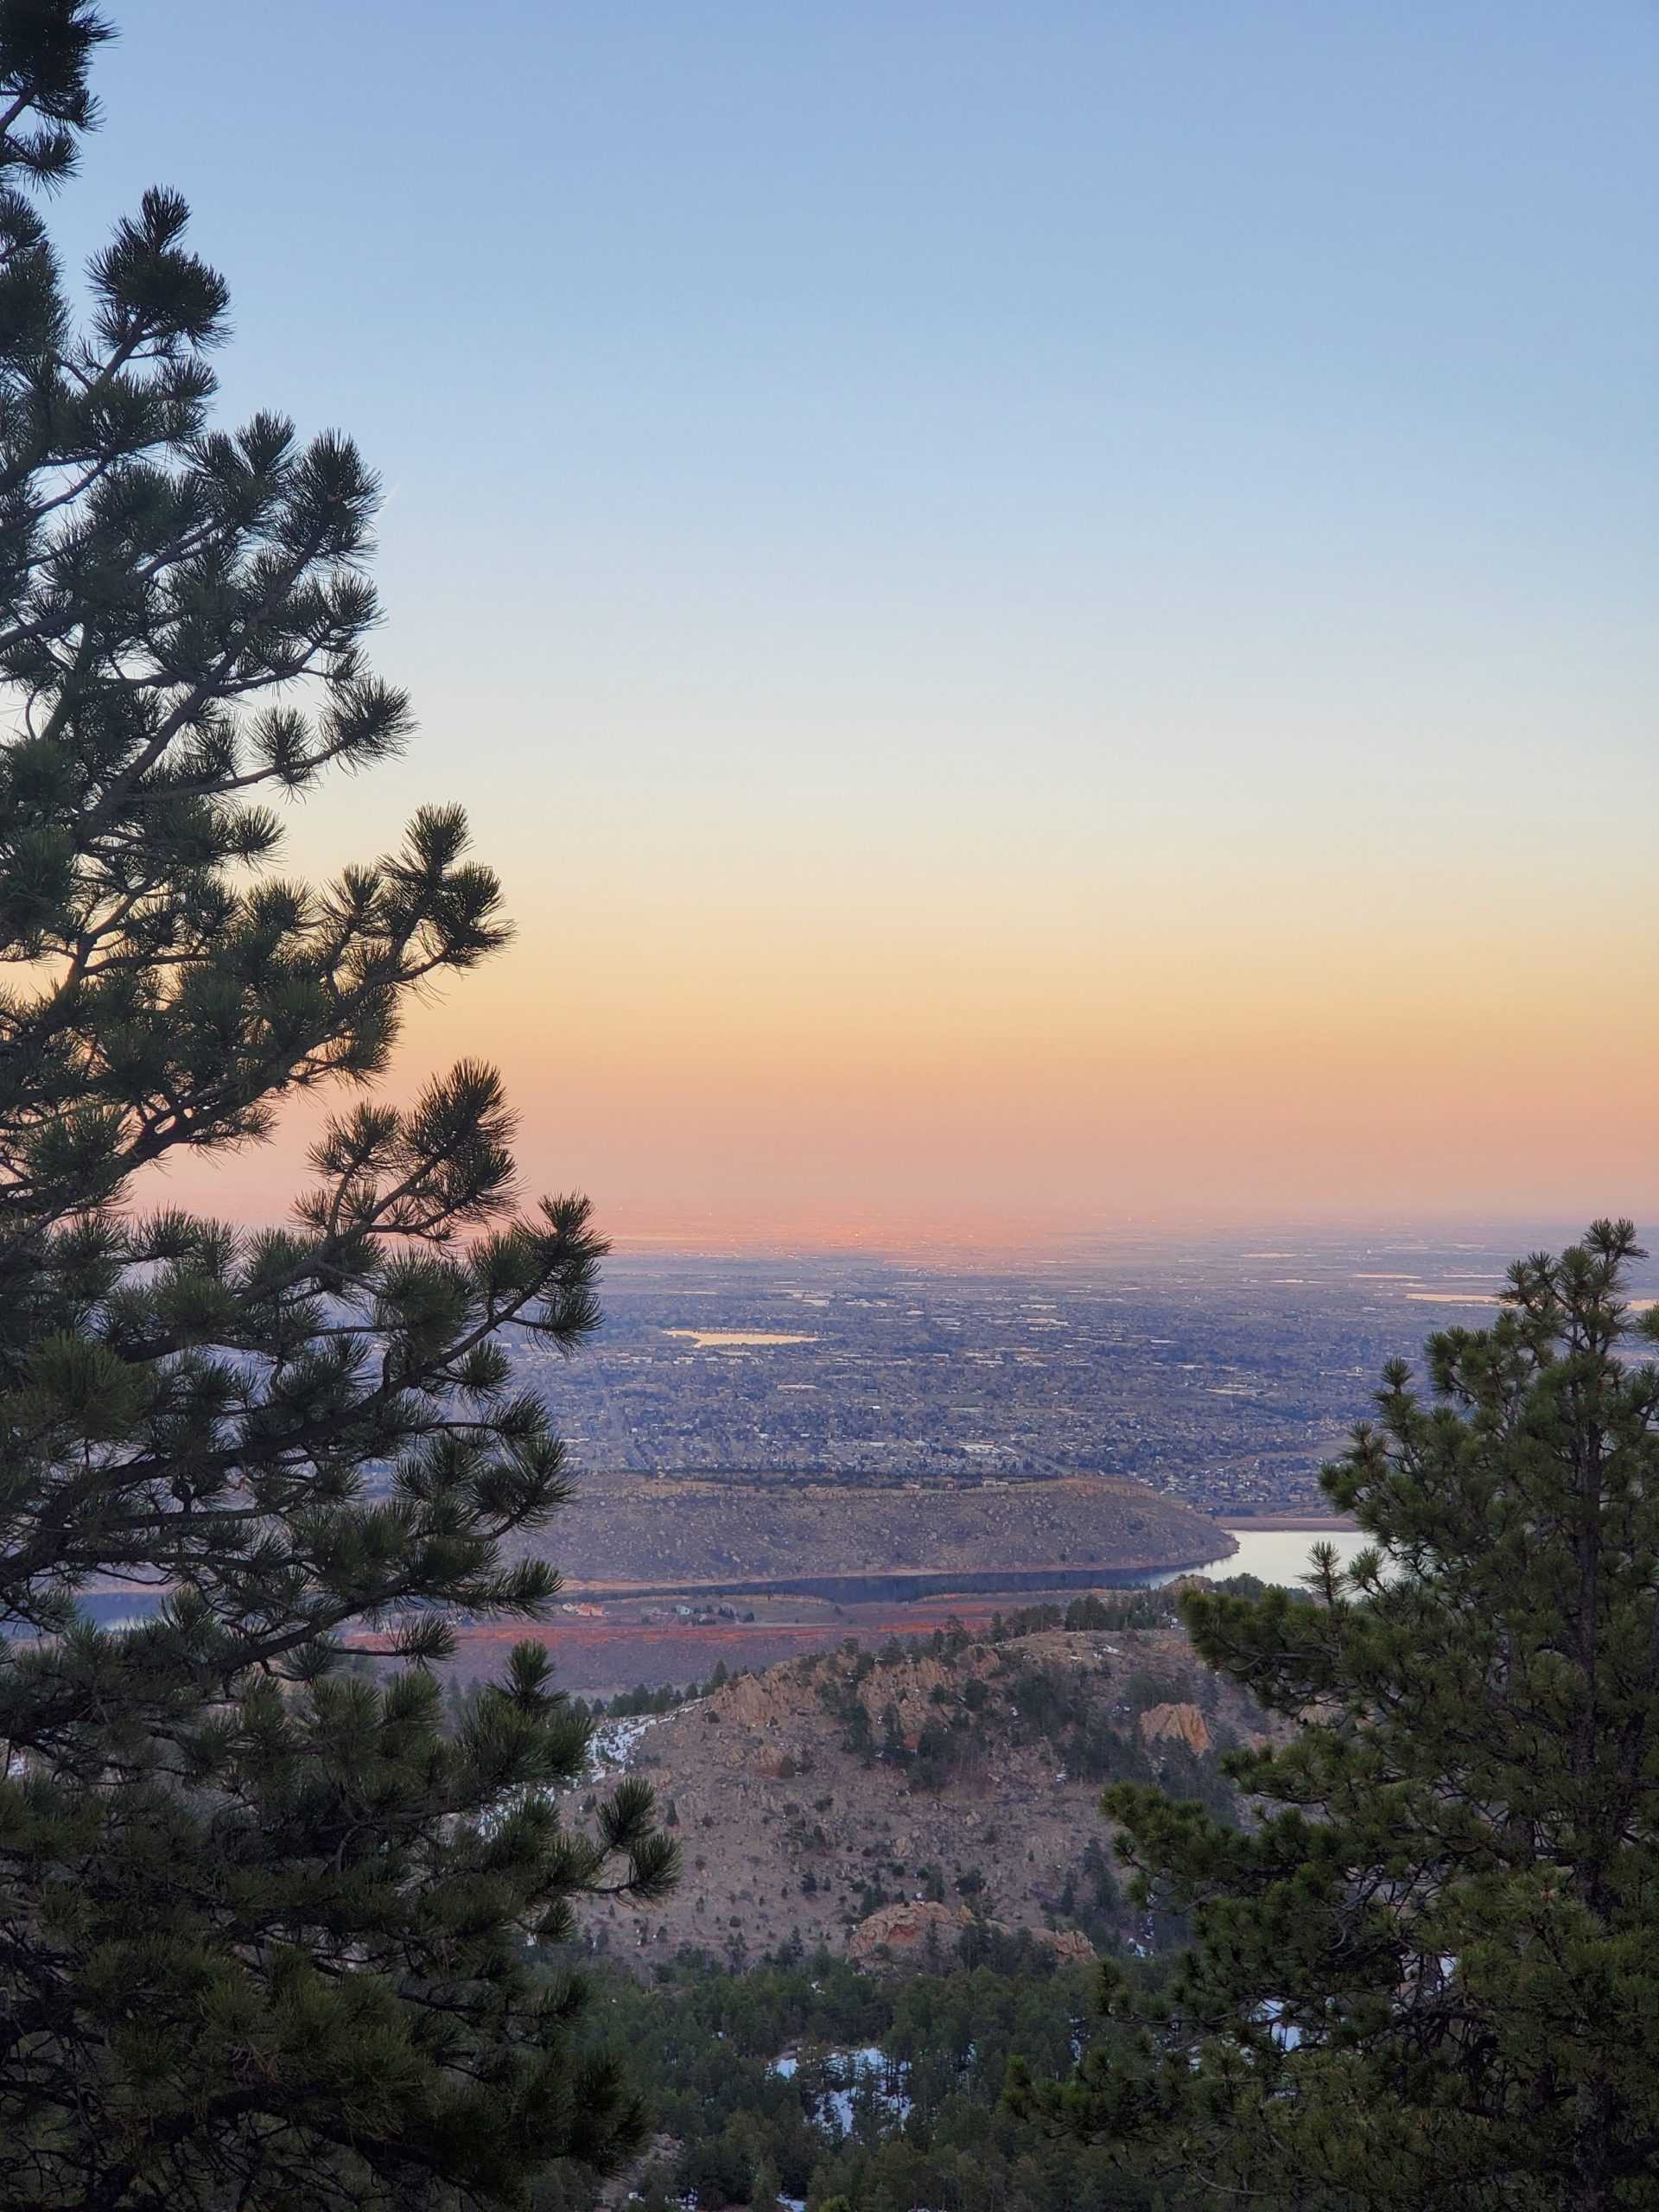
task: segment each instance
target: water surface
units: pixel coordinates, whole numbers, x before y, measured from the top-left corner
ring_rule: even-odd
[[[1229,1529],[1239,1544],[1236,1553],[1205,1571],[1217,1577],[1248,1573],[1267,1582],[1298,1586],[1310,1570],[1310,1554],[1315,1543],[1328,1542],[1336,1549],[1339,1564],[1344,1567],[1372,1540],[1361,1530],[1335,1529],[1325,1534],[1308,1530],[1286,1531],[1235,1525]]]

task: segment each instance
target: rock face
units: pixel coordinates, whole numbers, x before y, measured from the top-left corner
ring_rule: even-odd
[[[974,1924],[974,1916],[966,1906],[953,1907],[939,1903],[921,1901],[891,1904],[871,1914],[853,1930],[848,1942],[848,1955],[858,1964],[915,1963],[925,1950],[931,1930],[943,1956],[949,1959],[963,1930]],[[1034,1940],[1051,1948],[1061,1960],[1070,1962],[1090,1963],[1097,1955],[1085,1936],[1077,1929],[1053,1930],[1039,1928],[1024,1931]],[[980,1924],[1004,1936],[1015,1932],[1001,1921],[986,1920]]]
[[[1039,1939],[1046,1942],[1062,1961],[1089,1964],[1093,1963],[1096,1956],[1094,1948],[1079,1929],[1041,1930]]]
[[[936,1936],[941,1951],[948,1956],[961,1932],[973,1923],[969,1908],[923,1901],[886,1905],[867,1917],[850,1933],[847,1955],[859,1963],[870,1964],[882,1951],[907,1957],[918,1956],[925,1948],[930,1931]]]
[[[1151,1707],[1141,1715],[1140,1728],[1144,1741],[1148,1744],[1165,1739],[1179,1739],[1193,1752],[1201,1754],[1210,1749],[1211,1740],[1203,1713],[1197,1706],[1190,1703],[1164,1703]]]

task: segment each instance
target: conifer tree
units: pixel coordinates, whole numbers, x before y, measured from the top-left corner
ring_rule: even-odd
[[[95,118],[87,69],[110,29],[84,0],[0,0],[0,935],[9,979],[0,1002],[0,2202],[48,2207],[298,2207],[509,2202],[550,2158],[612,2157],[638,2125],[615,2067],[573,2053],[581,1982],[537,1967],[585,1891],[656,1897],[674,1871],[645,1789],[627,1783],[600,1804],[596,1834],[562,1827],[547,1794],[582,1770],[588,1728],[565,1708],[533,1642],[448,1733],[429,1664],[454,1649],[448,1610],[536,1616],[557,1580],[523,1544],[568,1495],[564,1455],[538,1397],[512,1382],[511,1333],[569,1348],[594,1327],[600,1243],[580,1198],[518,1205],[510,1115],[493,1071],[465,1064],[403,1107],[377,1091],[410,994],[474,965],[505,937],[496,878],[472,858],[459,810],[423,810],[397,851],[315,887],[276,874],[279,799],[394,753],[410,728],[409,705],[364,657],[378,602],[365,571],[378,488],[352,442],[263,414],[232,433],[209,420],[226,289],[187,244],[185,205],[154,189],[92,262],[79,321],[41,213]],[[143,1171],[190,1152],[227,1153],[265,1136],[283,1099],[346,1085],[289,1224],[257,1234],[154,1204]],[[123,1633],[94,1630],[75,1602],[92,1583],[168,1591],[159,1616]]]
[[[1630,1223],[1601,1221],[1565,1254],[1517,1262],[1491,1327],[1438,1333],[1427,1346],[1428,1395],[1397,1362],[1345,1455],[1324,1472],[1325,1491],[1376,1540],[1343,1574],[1324,1547],[1312,1596],[1192,1594],[1183,1606],[1198,1651],[1289,1726],[1283,1740],[1229,1762],[1262,1817],[1241,1831],[1144,1788],[1114,1787],[1103,1801],[1154,1894],[1192,1913],[1195,1941],[1158,2005],[1109,1974],[1109,2008],[1145,2029],[1138,2063],[1115,2043],[1059,2101],[1072,2120],[1230,2201],[1351,2212],[1399,2205],[1587,2212],[1659,2204],[1659,1377],[1649,1357],[1659,1319],[1628,1302],[1628,1268],[1640,1255]]]

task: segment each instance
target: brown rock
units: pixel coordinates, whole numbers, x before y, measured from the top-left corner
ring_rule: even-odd
[[[1092,1945],[1080,1930],[1072,1929],[1056,1930],[1044,1929],[1034,1931],[1037,1939],[1048,1944],[1062,1960],[1081,1963],[1094,1963],[1096,1955]]]
[[[954,1942],[963,1929],[971,1924],[973,1916],[966,1906],[951,1907],[938,1902],[899,1902],[877,1909],[854,1929],[849,1940],[849,1956],[860,1962],[868,1962],[880,1950],[900,1954],[912,1954],[925,1946],[930,1929],[936,1932],[941,1942]]]
[[[882,1907],[855,1927],[848,1942],[848,1955],[855,1962],[868,1965],[887,1958],[896,1961],[914,1959],[926,1943],[930,1929],[936,1934],[941,1949],[954,1942],[976,1917],[966,1906],[951,1907],[942,1903],[902,1902]],[[1096,1955],[1085,1936],[1077,1929],[1052,1930],[1039,1927],[1023,1931],[1052,1949],[1062,1961],[1091,1963]],[[987,1920],[981,1924],[1001,1935],[1012,1935],[1017,1931],[1000,1920]]]
[[[1151,1707],[1141,1714],[1139,1724],[1143,1740],[1149,1744],[1158,1740],[1173,1738],[1185,1742],[1196,1754],[1208,1751],[1211,1741],[1203,1713],[1196,1705],[1186,1703],[1167,1703]]]

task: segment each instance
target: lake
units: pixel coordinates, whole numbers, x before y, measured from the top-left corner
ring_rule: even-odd
[[[1335,1547],[1339,1564],[1345,1567],[1356,1554],[1372,1541],[1363,1530],[1334,1529],[1325,1534],[1310,1530],[1287,1531],[1236,1525],[1228,1530],[1237,1540],[1237,1553],[1203,1571],[1217,1577],[1248,1573],[1267,1582],[1296,1586],[1309,1570],[1309,1554],[1315,1542],[1325,1541]]]

